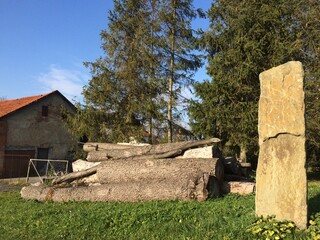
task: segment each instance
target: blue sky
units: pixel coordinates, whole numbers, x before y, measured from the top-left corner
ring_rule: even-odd
[[[82,63],[94,61],[104,54],[101,49],[100,34],[101,30],[107,28],[108,20],[108,11],[113,8],[113,0],[0,0],[0,98],[12,99],[45,93],[55,90],[59,91],[71,100],[81,100],[82,87],[90,80],[89,70],[84,67]],[[211,6],[211,1],[205,0],[194,0],[194,7],[206,10]],[[195,21],[194,26],[206,29],[209,23],[207,19],[201,19]],[[206,78],[205,69],[200,69],[195,77],[199,82]]]

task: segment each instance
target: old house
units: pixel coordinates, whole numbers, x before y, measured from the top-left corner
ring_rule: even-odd
[[[70,152],[72,144],[71,136],[69,134],[62,121],[62,117],[61,112],[62,108],[75,112],[75,106],[58,91],[54,91],[47,94],[27,97],[17,99],[0,101],[0,178],[17,177],[22,177],[26,176],[29,160],[30,158],[45,159],[66,159],[70,158]]]

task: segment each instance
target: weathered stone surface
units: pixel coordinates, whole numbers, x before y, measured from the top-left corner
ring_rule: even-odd
[[[251,194],[255,192],[255,184],[254,182],[250,182],[232,181],[224,181],[221,187],[221,191],[226,194],[229,193],[236,193],[242,195],[246,195]]]
[[[182,156],[178,156],[177,158],[212,158],[213,156],[213,146],[208,146],[204,147],[198,148],[186,150]]]
[[[280,134],[289,134],[299,136],[305,136],[305,119],[304,117],[305,111],[303,83],[303,74],[304,76],[302,65],[300,62],[289,62],[266,71],[259,75],[261,92],[259,103],[259,123],[258,127],[259,135],[259,141],[260,145],[269,138],[275,137]]]
[[[294,221],[297,226],[302,229],[306,228],[307,220],[307,187],[305,163],[306,159],[305,146],[305,120],[304,116],[305,112],[303,84],[303,71],[301,62],[290,62],[266,71],[260,74],[260,78],[261,94],[259,104],[259,142],[260,148],[257,172],[256,187],[256,214],[264,216],[275,215],[277,219],[282,220],[284,219]]]

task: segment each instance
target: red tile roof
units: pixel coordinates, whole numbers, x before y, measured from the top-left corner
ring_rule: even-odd
[[[32,96],[17,99],[9,100],[4,100],[0,101],[0,118],[1,118],[24,107],[41,99],[55,92],[59,92],[58,91],[54,91],[47,94]]]

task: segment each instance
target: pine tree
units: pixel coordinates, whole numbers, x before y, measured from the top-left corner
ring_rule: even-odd
[[[140,137],[147,126],[153,140],[152,134],[164,121],[167,114],[169,126],[168,139],[172,142],[172,123],[174,119],[174,108],[182,88],[191,84],[194,71],[200,66],[200,60],[192,51],[195,46],[194,32],[191,28],[191,20],[197,16],[190,0],[167,0],[163,1],[151,0],[114,0],[114,9],[108,13],[108,29],[101,32],[102,48],[105,54],[94,62],[84,64],[91,69],[92,78],[84,88],[83,92],[85,103],[80,108],[77,115],[66,117],[69,127],[75,136],[87,136],[90,141],[105,141],[112,142],[128,140],[129,136]]]
[[[300,23],[301,29],[301,50],[303,54],[303,60],[305,71],[305,80],[306,102],[306,136],[307,142],[306,146],[308,163],[311,168],[316,167],[319,171],[320,163],[320,113],[319,115],[320,107],[320,41],[320,4],[318,0],[306,0],[297,11],[296,15]]]
[[[158,66],[161,59],[158,53],[153,47],[157,42],[155,35],[159,30],[159,25],[156,20],[156,5],[154,0],[147,1],[133,0],[114,0],[114,10],[109,12],[108,21],[108,29],[101,32],[102,48],[106,56],[101,57],[94,62],[88,62],[84,64],[91,69],[92,78],[84,88],[83,93],[85,102],[83,106],[80,106],[78,114],[68,118],[68,125],[72,125],[70,128],[75,136],[87,136],[90,141],[106,141],[110,142],[125,141],[131,136],[140,138],[143,134],[145,124],[152,125],[152,119],[161,119],[163,114],[162,106],[163,102],[164,82]]]
[[[207,70],[212,79],[195,85],[196,94],[200,100],[193,102],[190,109],[191,123],[193,130],[199,135],[206,137],[214,135],[223,138],[225,144],[240,150],[241,157],[245,160],[247,151],[253,151],[257,146],[257,117],[258,103],[260,92],[259,79],[258,75],[263,71],[291,60],[305,60],[304,55],[301,51],[303,40],[301,34],[301,23],[297,16],[297,12],[301,7],[301,1],[295,0],[261,0],[257,1],[241,0],[221,0],[213,3],[208,13],[211,23],[209,31],[204,34],[202,41],[202,46],[206,51],[209,64]]]
[[[191,21],[196,18],[197,14],[192,4],[192,0],[164,0],[162,3],[162,8],[160,13],[160,17],[162,25],[162,44],[163,52],[167,60],[162,63],[165,70],[168,81],[167,89],[168,93],[167,112],[168,134],[168,142],[173,142],[173,128],[174,116],[173,110],[177,103],[177,100],[182,89],[193,84],[193,74],[201,65],[201,61],[197,55],[193,51],[196,47],[196,42],[195,33],[191,27]]]

